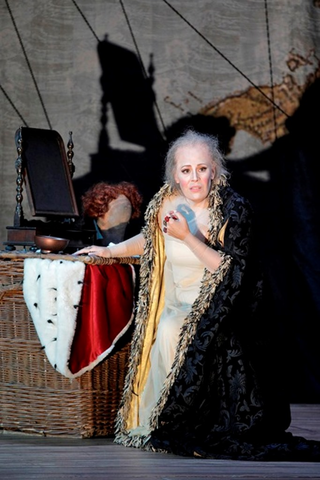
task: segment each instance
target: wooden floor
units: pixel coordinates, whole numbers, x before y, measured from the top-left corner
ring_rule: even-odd
[[[113,443],[112,439],[103,438],[81,439],[31,436],[24,434],[0,431],[0,480],[7,480],[116,480],[135,479],[158,480],[201,480],[205,479],[226,480],[263,480],[267,479],[278,480],[286,479],[291,480],[320,479],[320,463],[278,462],[256,462],[196,459],[156,453],[146,452],[136,449],[123,447]],[[302,405],[292,405],[292,423],[289,430],[294,434],[310,439],[320,440],[320,404],[314,405],[304,404]]]

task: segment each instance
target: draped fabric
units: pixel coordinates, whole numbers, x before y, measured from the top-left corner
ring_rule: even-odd
[[[78,313],[75,333],[70,354],[69,367],[72,373],[78,375],[82,372],[92,368],[105,358],[111,353],[120,337],[127,331],[133,321],[134,301],[134,273],[132,265],[120,264],[112,265],[86,265],[81,301]]]
[[[222,253],[223,258],[218,275],[204,273],[202,290],[193,305],[194,309],[183,324],[174,362],[163,388],[161,396],[151,415],[151,435],[143,437],[129,433],[133,425],[134,411],[139,395],[139,371],[147,361],[142,354],[151,336],[145,335],[149,326],[149,318],[155,298],[148,295],[155,278],[159,279],[159,273],[154,271],[162,266],[157,259],[163,246],[154,240],[159,234],[156,219],[159,206],[168,189],[164,187],[149,205],[144,233],[147,240],[141,266],[142,281],[136,323],[136,329],[123,398],[118,415],[115,441],[125,445],[190,456],[252,460],[305,460],[320,461],[320,443],[305,440],[286,432],[290,424],[290,412],[289,405],[282,387],[281,369],[271,337],[266,336],[267,330],[264,317],[263,292],[259,266],[252,241],[252,212],[249,204],[223,181],[210,196],[211,223],[215,218],[214,229],[212,222],[209,228],[209,242]],[[223,244],[218,243],[218,235],[227,220],[227,225]]]
[[[318,182],[320,172],[319,149],[317,138],[317,123],[313,121],[314,113],[320,109],[320,77],[306,91],[296,112],[287,122],[288,134],[278,139],[273,146],[259,154],[237,162],[231,162],[232,180],[235,189],[248,197],[255,210],[259,249],[265,275],[265,285],[268,289],[268,306],[270,331],[277,331],[281,337],[281,346],[283,361],[286,371],[285,381],[289,391],[291,403],[316,403],[320,401],[320,355],[318,345],[318,334],[320,315],[320,194]],[[268,183],[254,182],[248,178],[248,171],[260,172],[267,171],[270,178]]]
[[[131,264],[89,265],[76,261],[27,258],[24,262],[24,278],[23,285],[24,297],[35,326],[41,345],[52,367],[68,378],[75,378],[92,369],[112,352],[117,342],[127,331],[132,323],[135,303],[135,272]]]

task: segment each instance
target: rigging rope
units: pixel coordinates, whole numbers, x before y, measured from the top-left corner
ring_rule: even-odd
[[[277,132],[276,113],[274,97],[274,92],[273,73],[272,62],[270,37],[269,24],[268,9],[267,0],[265,0],[265,15],[266,19],[267,39],[268,49],[269,67],[270,75],[271,93],[273,104],[273,115],[274,129],[275,139],[277,139]]]
[[[255,83],[251,81],[249,77],[247,76],[234,64],[216,47],[198,30],[181,14],[166,0],[162,0],[165,4],[175,12],[189,27],[193,30],[214,50],[241,75],[258,91],[281,112],[288,117],[290,116],[278,105],[274,101],[274,100],[267,96]]]
[[[24,126],[28,127],[28,125],[26,121],[24,119],[21,114],[15,106],[14,104],[7,93],[6,92],[4,88],[0,84],[0,88],[3,93],[9,102],[10,104],[17,114],[22,121],[24,125]]]
[[[50,129],[52,129],[52,128],[46,109],[40,92],[30,63],[25,49],[19,32],[14,18],[11,9],[9,5],[8,0],[4,0],[6,1],[6,5],[12,21],[15,30],[21,47],[28,67],[38,95],[41,104],[47,121]]]
[[[71,0],[74,5],[75,6],[82,17],[89,29],[92,33],[96,39],[99,44],[100,40],[94,31],[89,22],[77,4],[75,0]]]

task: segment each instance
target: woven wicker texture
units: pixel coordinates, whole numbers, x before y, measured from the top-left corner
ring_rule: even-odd
[[[68,436],[83,437],[112,436],[114,431],[114,422],[122,392],[130,346],[130,334],[125,336],[114,353],[92,370],[75,379],[69,379],[54,370],[42,350],[31,318],[24,301],[22,287],[24,258],[30,258],[33,254],[11,254],[0,252],[0,425],[0,429],[52,436]],[[60,258],[58,254],[49,257]],[[83,262],[87,257],[81,257]]]

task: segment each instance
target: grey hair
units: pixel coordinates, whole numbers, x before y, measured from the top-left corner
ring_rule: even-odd
[[[169,183],[173,190],[177,190],[177,185],[174,178],[176,167],[176,160],[175,158],[177,150],[181,147],[190,145],[192,146],[201,144],[202,145],[206,145],[208,149],[214,165],[216,169],[215,172],[214,184],[218,183],[222,175],[229,176],[228,172],[225,165],[225,159],[219,147],[219,142],[217,137],[209,134],[201,133],[188,129],[178,138],[170,144],[165,160],[165,181]]]

